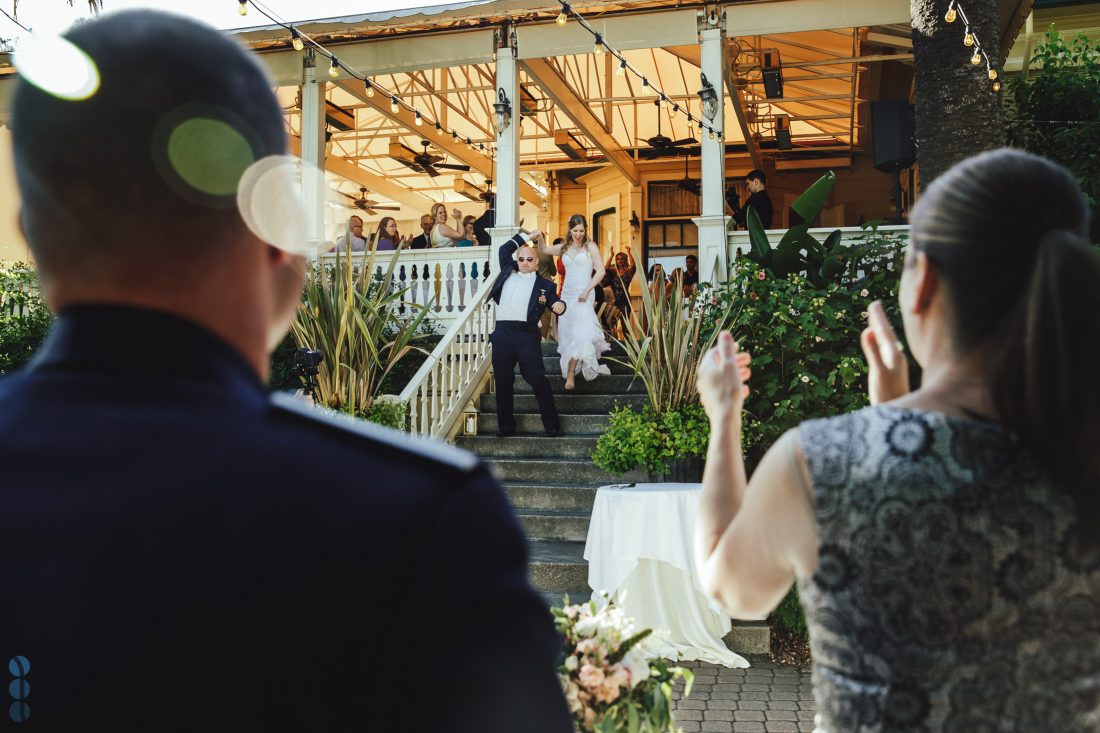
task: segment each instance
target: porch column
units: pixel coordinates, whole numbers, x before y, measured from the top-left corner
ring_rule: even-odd
[[[325,182],[325,130],[326,126],[325,103],[325,82],[319,81],[313,53],[303,57],[304,71],[303,83],[301,87],[301,135],[302,193],[306,219],[306,236],[312,259],[316,259],[319,249],[325,242],[324,224],[326,187]]]
[[[710,139],[709,133],[701,129],[701,216],[695,219],[699,236],[699,265],[701,281],[716,283],[725,280],[727,268],[728,217],[724,214],[724,139]],[[724,119],[725,101],[725,33],[721,25],[722,14],[712,15],[704,14],[701,20],[700,43],[701,72],[713,87],[718,96],[717,114],[709,124],[726,135]]]
[[[507,128],[496,137],[496,169],[494,178],[496,193],[496,206],[495,227],[489,230],[495,248],[502,244],[518,231],[519,213],[519,164],[520,112],[515,40],[510,33],[504,32],[505,44],[497,50],[496,71],[496,91],[493,101],[497,103],[501,89],[512,108],[511,120]],[[533,218],[537,215],[533,212],[526,228],[533,229],[537,224]]]

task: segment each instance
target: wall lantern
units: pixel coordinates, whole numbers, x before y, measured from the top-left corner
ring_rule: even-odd
[[[703,114],[708,121],[713,121],[718,112],[718,96],[713,86],[707,79],[705,74],[700,74],[702,86],[698,93],[702,103],[702,108]]]
[[[511,104],[507,97],[502,87],[498,91],[498,100],[494,104],[494,113],[493,122],[494,128],[498,136],[503,135],[511,123],[512,111]]]

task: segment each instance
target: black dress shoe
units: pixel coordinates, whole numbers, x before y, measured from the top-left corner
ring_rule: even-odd
[[[562,437],[563,433],[560,428],[554,428],[556,429],[546,430],[545,433],[547,437]]]
[[[514,437],[516,433],[513,429],[512,431],[496,431],[496,437],[501,438],[510,437]]]

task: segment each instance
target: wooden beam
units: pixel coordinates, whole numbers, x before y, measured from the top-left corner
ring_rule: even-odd
[[[633,185],[641,185],[641,180],[637,166],[632,158],[604,128],[585,100],[579,98],[559,72],[545,59],[527,59],[519,62],[527,73],[554,102],[558,108],[577,126]]]
[[[399,204],[408,208],[418,216],[429,213],[433,200],[416,192],[395,184],[390,180],[372,173],[353,163],[339,157],[330,155],[325,158],[326,170],[354,182]],[[287,140],[291,154],[300,155],[301,149],[300,137],[292,136]]]
[[[833,168],[841,168],[850,167],[852,163],[850,155],[841,157],[821,158],[791,159],[776,159],[775,166],[777,171],[806,170]]]
[[[912,41],[911,37],[906,37],[880,33],[874,32],[868,32],[866,41],[870,43],[908,49],[912,50]]]
[[[386,118],[401,125],[411,132],[419,135],[463,164],[470,166],[473,171],[487,179],[494,179],[492,159],[479,153],[472,153],[464,143],[453,141],[449,135],[435,135],[434,122],[425,120],[423,127],[416,127],[413,113],[401,106],[397,113],[391,112],[389,100],[382,94],[377,94],[373,97],[367,97],[363,84],[357,80],[342,80],[332,83],[361,101]],[[519,193],[521,198],[541,209],[544,204],[544,199],[535,188],[521,179]],[[514,115],[518,120],[518,108]]]

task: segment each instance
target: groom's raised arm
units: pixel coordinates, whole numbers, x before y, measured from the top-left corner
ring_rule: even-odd
[[[499,272],[503,272],[513,265],[513,255],[519,247],[537,238],[542,233],[537,229],[528,234],[523,232],[519,232],[506,242],[499,249],[499,264],[500,268]]]

